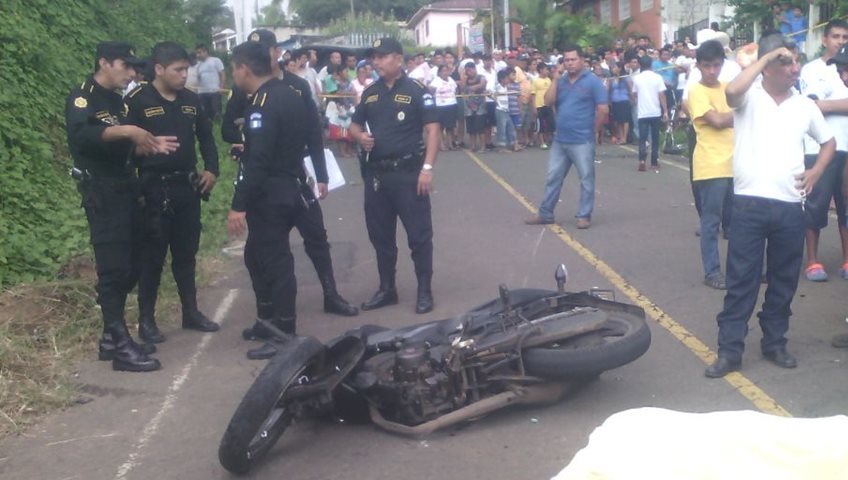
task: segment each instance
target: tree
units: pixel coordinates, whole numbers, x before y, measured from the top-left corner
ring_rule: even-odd
[[[225,26],[228,19],[232,19],[232,11],[225,4],[225,0],[185,0],[183,7],[183,14],[185,21],[187,27],[196,42],[209,45],[211,43],[213,30]],[[235,22],[231,22],[233,29]]]
[[[349,15],[351,10],[351,0],[293,0],[292,4],[299,18],[307,25],[322,26],[327,25],[331,22]],[[431,0],[353,0],[355,14],[368,13],[384,16],[388,19],[397,20],[407,20],[423,5],[431,2]]]
[[[550,34],[550,29],[546,24],[547,20],[554,14],[554,7],[552,3],[547,1],[531,0],[511,0],[510,5],[512,9],[510,20],[518,23],[523,26],[523,36],[525,43],[544,50],[549,47]]]
[[[262,8],[259,15],[256,20],[256,25],[269,26],[281,26],[287,23],[286,15],[282,8],[282,0],[275,0],[269,4]]]
[[[623,35],[624,30],[629,26],[630,22],[626,21],[618,27],[597,23],[591,13],[570,13],[563,11],[556,11],[549,16],[545,22],[545,27],[550,31],[552,46],[560,47],[567,43],[575,43],[584,48],[590,46],[596,47],[612,45],[615,39]]]

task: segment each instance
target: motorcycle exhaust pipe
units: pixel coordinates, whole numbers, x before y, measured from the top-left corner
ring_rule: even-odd
[[[569,389],[570,384],[559,382],[550,382],[544,384],[520,387],[489,397],[425,423],[415,426],[410,426],[386,420],[375,406],[369,406],[371,420],[381,428],[390,432],[405,436],[417,437],[429,435],[437,430],[485,415],[511,405],[541,404],[554,403],[560,400]]]

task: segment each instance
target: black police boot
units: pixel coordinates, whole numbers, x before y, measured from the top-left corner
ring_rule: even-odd
[[[160,362],[156,359],[145,354],[137,343],[136,344],[130,335],[125,325],[116,325],[110,328],[111,337],[114,343],[114,348],[112,362],[112,369],[118,371],[145,372],[157,370],[161,368]]]
[[[114,359],[115,351],[115,343],[110,332],[105,330],[104,331],[99,342],[98,357],[99,361],[111,361]],[[157,351],[157,347],[151,343],[142,343],[140,344],[136,343],[136,345],[144,354],[149,355],[154,353]]]
[[[372,297],[369,301],[365,302],[361,305],[361,309],[364,311],[372,310],[386,306],[393,305],[398,303],[398,297],[395,285],[395,281],[393,272],[391,275],[380,271],[380,285],[379,289]]]
[[[321,282],[324,293],[324,312],[346,316],[354,316],[358,315],[359,311],[356,307],[352,305],[337,292],[335,281],[332,276],[321,277]]]
[[[432,311],[434,307],[434,302],[431,289],[431,276],[423,276],[418,279],[417,299],[415,311],[418,314],[423,314]]]
[[[202,313],[198,310],[183,311],[182,320],[182,328],[185,329],[195,330],[203,332],[215,332],[219,330],[220,326],[216,323],[210,320]]]
[[[258,319],[263,319],[268,322],[273,316],[273,304],[269,302],[257,302],[257,320],[252,326],[247,328],[242,331],[242,337],[246,340],[250,341],[261,340],[270,338],[270,333],[264,328],[262,324]]]
[[[144,342],[152,344],[161,343],[165,341],[166,337],[162,334],[157,325],[153,316],[140,316],[139,320],[138,329],[139,338]]]
[[[261,346],[257,348],[249,350],[246,354],[247,358],[253,360],[261,360],[271,358],[278,352],[279,348],[287,343],[293,338],[296,327],[296,317],[282,319],[277,319],[270,321],[270,328],[258,322],[272,337],[270,341],[266,342]]]

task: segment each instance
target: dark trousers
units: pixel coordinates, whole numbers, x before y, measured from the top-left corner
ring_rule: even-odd
[[[432,239],[433,235],[430,197],[417,195],[417,172],[392,172],[383,174],[366,174],[364,180],[364,205],[367,230],[372,244],[375,248],[379,273],[382,282],[394,279],[398,251],[396,241],[397,219],[400,219],[406,231],[417,278],[428,278],[432,277],[433,246]]]
[[[198,250],[201,230],[200,213],[201,215],[200,199],[185,177],[178,180],[163,181],[158,179],[144,183],[145,201],[145,216],[147,229],[143,246],[143,262],[138,288],[139,318],[153,318],[160,280],[166,255],[169,249],[171,253],[171,269],[178,291],[184,316],[197,310],[195,275],[196,255]]]
[[[758,316],[763,335],[761,346],[762,352],[771,352],[786,345],[785,335],[788,330],[792,299],[796,291],[802,260],[804,240],[804,218],[800,204],[755,197],[735,195],[733,205],[733,222],[727,254],[727,289],[723,309],[717,317],[719,355],[734,360],[740,360],[744,349],[744,340],[748,330],[748,322],[757,301],[761,281],[763,254],[766,244],[767,288],[762,309]]]
[[[297,216],[305,212],[304,207],[257,202],[249,206],[247,211],[248,235],[245,247],[245,264],[248,270],[258,305],[272,304],[272,319],[290,319],[295,317],[297,286],[294,271],[294,260],[290,249],[289,234],[296,222]]]
[[[311,188],[305,185],[302,190],[309,207],[296,216],[294,225],[302,237],[306,254],[312,262],[325,293],[328,293],[327,289],[334,283],[333,267],[330,252],[330,246],[319,201],[315,198]]]
[[[651,149],[651,165],[657,165],[659,153],[659,132],[661,125],[661,117],[652,117],[650,118],[642,118],[638,120],[639,132],[639,158],[640,162],[646,160],[647,156],[647,142],[650,137]]]
[[[137,186],[133,180],[122,181],[93,181],[87,182],[79,187],[89,225],[91,242],[93,246],[97,275],[97,301],[101,308],[105,331],[125,327],[124,313],[127,296],[137,283],[141,264],[142,214],[140,197]]]
[[[211,93],[201,93],[199,94],[201,105],[204,110],[209,121],[213,121],[221,111],[221,94],[217,92]]]

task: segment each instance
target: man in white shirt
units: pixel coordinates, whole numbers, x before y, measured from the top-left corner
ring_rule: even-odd
[[[836,143],[830,129],[821,112],[812,101],[793,90],[801,69],[795,44],[774,31],[765,35],[758,44],[758,59],[726,87],[727,104],[734,112],[735,143],[733,165],[735,194],[727,259],[726,292],[723,309],[718,315],[718,358],[705,372],[706,377],[719,378],[740,368],[750,318],[756,304],[760,287],[764,252],[766,245],[767,289],[761,311],[758,315],[763,336],[760,346],[764,358],[783,368],[797,367],[797,360],[787,352],[785,335],[788,330],[792,299],[796,291],[802,259],[805,227],[802,200],[812,189],[833,157]],[[814,138],[821,146],[817,161],[810,169],[805,169],[803,161],[803,139],[805,134]],[[762,74],[762,83],[754,82]]]
[[[836,145],[836,154],[819,181],[807,197],[805,204],[807,257],[806,261],[805,276],[809,281],[820,282],[827,280],[827,273],[817,257],[820,230],[827,226],[830,201],[835,201],[838,224],[843,256],[839,274],[844,279],[848,279],[848,231],[846,227],[845,202],[842,193],[843,183],[842,179],[848,148],[848,90],[831,61],[848,41],[848,23],[841,19],[834,19],[826,25],[823,38],[824,51],[821,57],[808,63],[802,68],[800,78],[801,93],[805,96],[815,99],[818,106],[835,135]],[[816,142],[808,137],[805,140],[805,162],[809,168],[816,160],[820,148]]]
[[[195,50],[197,58],[198,94],[199,94],[202,106],[207,113],[207,117],[212,121],[221,112],[221,93],[225,80],[225,75],[223,63],[219,58],[210,56],[207,45],[197,45]]]
[[[641,71],[632,78],[633,85],[632,90],[636,103],[639,132],[639,161],[638,172],[646,171],[647,145],[649,137],[651,145],[651,166],[654,171],[659,171],[658,157],[659,153],[659,132],[662,122],[668,121],[668,108],[665,94],[666,86],[662,77],[651,69],[653,60],[647,55],[639,59]]]

